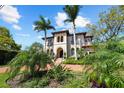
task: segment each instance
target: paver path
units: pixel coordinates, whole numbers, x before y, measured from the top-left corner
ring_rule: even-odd
[[[64,66],[69,69],[76,72],[82,72],[86,70],[92,71],[92,67],[89,65],[84,65],[70,64],[62,64],[62,66]],[[56,65],[57,63],[57,65],[61,63],[62,63],[62,58],[58,58],[55,62]]]
[[[0,73],[4,73],[8,72],[10,68],[6,66],[4,67],[0,67]]]
[[[91,65],[83,65],[69,64],[60,64],[63,66],[64,66],[69,69],[76,72],[82,72],[86,70],[92,71],[92,69]],[[9,71],[10,69],[11,68],[6,66],[4,67],[0,67],[0,73],[5,73]],[[56,65],[60,65],[59,64],[62,63],[63,58],[62,60],[62,58],[58,58],[55,62]],[[48,63],[47,67],[50,69],[51,67]],[[24,67],[23,66],[21,70],[24,70],[26,68]]]

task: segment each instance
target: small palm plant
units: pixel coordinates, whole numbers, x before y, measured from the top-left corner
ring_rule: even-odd
[[[19,74],[33,77],[40,75],[39,71],[40,72],[44,71],[47,65],[47,64],[51,63],[51,59],[50,58],[47,54],[48,53],[43,52],[40,46],[42,45],[35,43],[26,51],[23,51],[18,54],[10,63],[11,67],[11,71],[10,78],[13,78]],[[22,67],[26,67],[26,69],[22,70],[21,71]],[[39,46],[36,46],[37,45]]]
[[[51,25],[51,21],[48,19],[49,20],[44,20],[46,19],[42,16],[40,16],[40,20],[34,22],[34,27],[35,25],[34,30],[40,32],[40,31],[44,31],[45,37],[45,53],[46,51],[46,42],[47,34],[47,30],[53,29],[54,30],[56,29]]]

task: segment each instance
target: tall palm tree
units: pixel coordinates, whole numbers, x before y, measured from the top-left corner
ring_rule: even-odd
[[[4,6],[5,5],[0,5],[0,8],[1,10]]]
[[[74,33],[73,31],[74,42],[75,54],[75,59],[77,60],[76,46],[76,41],[75,34],[76,28],[75,21],[78,15],[80,10],[80,6],[76,5],[66,5],[63,9],[67,15],[68,17],[69,18],[64,21],[67,22],[72,22],[73,24]]]
[[[40,20],[34,22],[34,27],[35,25],[34,30],[38,32],[43,31],[44,31],[45,37],[45,53],[46,51],[46,42],[47,34],[47,30],[53,29],[54,31],[55,29],[51,24],[51,22],[48,18],[47,20],[42,16],[40,16]]]

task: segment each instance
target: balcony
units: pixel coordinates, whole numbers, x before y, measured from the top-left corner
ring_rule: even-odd
[[[47,46],[53,46],[53,44],[54,43],[51,42],[47,43]]]

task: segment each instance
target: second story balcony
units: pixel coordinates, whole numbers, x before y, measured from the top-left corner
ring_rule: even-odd
[[[53,46],[53,42],[49,42],[48,41],[47,46]]]

